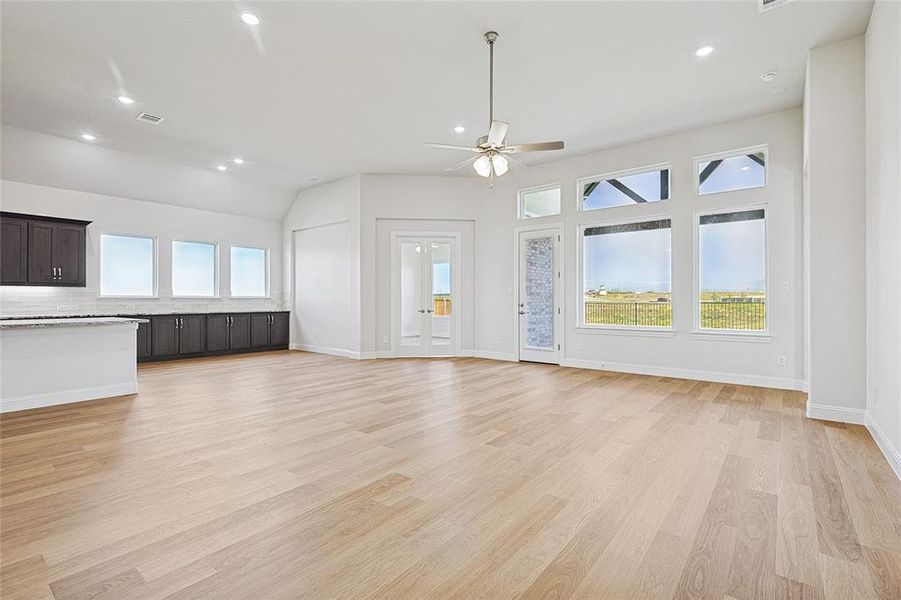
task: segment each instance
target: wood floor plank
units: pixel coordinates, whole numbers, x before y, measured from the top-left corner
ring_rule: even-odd
[[[137,395],[0,415],[0,597],[13,599],[310,598],[462,599],[533,598],[897,598],[900,585],[901,487],[864,427],[823,424],[804,417],[805,394],[724,384],[468,358],[361,361],[288,351],[141,365]]]

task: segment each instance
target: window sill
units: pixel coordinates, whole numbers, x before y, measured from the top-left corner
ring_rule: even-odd
[[[95,299],[102,300],[158,300],[161,298],[157,295],[149,296],[139,296],[117,295],[98,295]]]
[[[245,300],[271,300],[271,295],[265,296],[231,296],[227,297],[228,299]]]
[[[708,341],[724,341],[754,343],[772,343],[772,336],[767,333],[744,332],[732,330],[714,331],[693,330],[692,335],[693,339]]]
[[[171,300],[220,300],[223,298],[220,296],[171,296]]]
[[[577,332],[588,334],[617,335],[671,338],[675,336],[676,332],[670,328],[644,327],[590,326],[581,325],[575,328]]]

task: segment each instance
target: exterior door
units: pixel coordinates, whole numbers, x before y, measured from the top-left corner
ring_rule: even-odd
[[[562,273],[560,251],[560,233],[558,228],[519,232],[519,263],[518,274],[519,284],[517,308],[519,323],[519,360],[526,361],[559,364],[561,355],[562,289]]]
[[[455,237],[400,236],[396,238],[394,253],[395,274],[394,279],[394,320],[395,356],[452,356],[456,354],[456,320],[459,307],[455,300],[459,296],[455,286],[457,245]]]

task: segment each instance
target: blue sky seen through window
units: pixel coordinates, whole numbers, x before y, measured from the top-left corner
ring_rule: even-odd
[[[216,296],[216,260],[215,256],[216,248],[214,244],[204,243],[174,241],[172,248],[172,292],[174,296]]]
[[[720,223],[702,224],[699,231],[700,257],[700,291],[721,292],[765,292],[765,220],[759,219]]]
[[[602,287],[608,291],[649,292],[667,293],[671,291],[671,228],[663,228],[645,231],[634,231],[584,236],[584,290],[598,290]]]
[[[616,181],[625,186],[649,202],[654,202],[668,198],[668,191],[661,189],[661,170],[646,172],[612,178]],[[613,184],[610,178],[599,182],[583,201],[583,210],[589,210],[607,208],[619,206],[634,205],[636,201]],[[582,190],[583,195],[591,183],[585,183]]]
[[[231,247],[230,257],[231,261],[231,295],[243,297],[263,297],[267,296],[266,285],[266,250],[258,248]]]
[[[765,166],[756,161],[747,155],[740,155],[723,159],[704,181],[700,182],[698,191],[702,195],[764,186],[766,174]],[[699,161],[698,166],[699,178],[712,161]],[[760,161],[764,161],[764,154],[759,152],[753,155]]]
[[[154,296],[154,240],[150,238],[102,234],[101,238],[100,259],[100,293],[104,296]]]

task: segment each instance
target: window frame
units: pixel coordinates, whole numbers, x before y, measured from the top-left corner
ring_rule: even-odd
[[[772,339],[770,331],[771,323],[771,277],[770,250],[771,238],[769,218],[769,204],[764,202],[730,205],[722,205],[694,211],[692,219],[693,235],[693,303],[692,338],[699,339],[770,342]],[[765,269],[764,280],[764,296],[765,328],[761,330],[717,329],[701,327],[700,306],[701,291],[700,286],[700,219],[704,216],[748,211],[764,210],[764,265]]]
[[[606,173],[578,178],[576,182],[575,199],[577,211],[585,213],[592,213],[605,210],[629,208],[639,204],[586,209],[583,205],[583,192],[585,184],[593,182],[663,170],[667,170],[668,176],[668,198],[659,200],[646,202],[646,204],[654,205],[672,200],[673,194],[672,178],[673,170],[671,161],[622,170],[607,172]]]
[[[529,221],[535,219],[539,219],[555,217],[561,217],[563,210],[564,197],[563,190],[563,186],[558,182],[524,188],[517,190],[517,220]],[[560,199],[558,213],[538,216],[526,216],[524,209],[525,207],[523,195],[528,193],[532,193],[550,190],[556,188],[560,190]]]
[[[694,194],[696,198],[714,197],[720,195],[747,191],[752,190],[765,190],[769,184],[769,178],[770,156],[768,144],[760,144],[746,147],[739,148],[703,155],[695,156],[692,163],[693,169],[692,179],[694,188]],[[705,193],[700,193],[700,176],[699,167],[701,162],[722,159],[726,159],[749,154],[756,152],[762,152],[764,155],[764,183],[760,186],[749,187]]]
[[[229,298],[238,299],[271,299],[270,278],[271,269],[270,260],[271,252],[269,247],[229,244],[229,279],[228,284]],[[232,275],[234,267],[232,260],[232,248],[259,250],[264,251],[265,277],[265,294],[261,296],[232,295]]]
[[[172,239],[170,246],[170,291],[172,299],[216,299],[221,298],[219,280],[219,268],[220,264],[219,249],[219,243],[204,240],[182,239]],[[213,269],[214,273],[213,290],[213,295],[183,295],[175,293],[173,281],[175,270],[175,256],[174,247],[176,243],[200,244],[213,246],[213,250],[214,264]]]
[[[159,299],[159,237],[155,235],[130,233],[123,233],[116,231],[101,231],[98,238],[97,267],[97,299]],[[152,241],[152,293],[149,295],[140,295],[128,294],[120,295],[103,293],[102,271],[103,249],[103,236],[123,237],[144,239],[148,239]]]
[[[673,269],[674,265],[673,236],[675,217],[669,213],[658,213],[658,214],[635,216],[629,218],[609,219],[598,221],[579,223],[577,229],[578,238],[577,245],[577,277],[576,312],[577,316],[575,329],[585,333],[619,333],[629,335],[644,335],[658,337],[664,336],[669,337],[675,334],[676,313],[675,306],[675,292],[673,288]],[[668,219],[670,223],[670,282],[671,292],[670,304],[673,315],[670,326],[613,325],[584,323],[584,275],[585,271],[584,256],[584,232],[587,228],[637,224]]]

